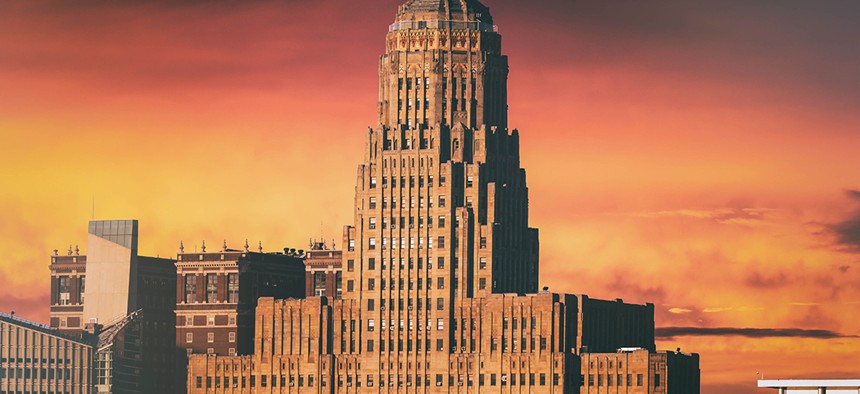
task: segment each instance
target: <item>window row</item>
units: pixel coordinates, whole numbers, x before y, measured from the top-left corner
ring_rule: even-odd
[[[227,274],[226,276],[212,273],[200,278],[197,274],[185,274],[183,279],[184,285],[184,303],[190,303],[205,302],[210,303],[223,302],[238,303],[239,299],[239,273],[233,273]],[[219,281],[226,279],[226,288],[227,292],[226,299],[219,298]],[[198,295],[198,280],[202,280],[200,284],[205,288],[204,298],[202,300]]]
[[[381,221],[381,228],[386,229],[390,227],[392,229],[396,229],[399,223],[400,228],[415,228],[416,224],[416,218],[411,216],[407,218],[402,216],[398,218],[394,217],[383,217]],[[377,229],[378,222],[376,217],[368,218],[368,227],[371,231]],[[439,216],[437,222],[438,228],[446,228],[446,216]],[[434,217],[426,217],[426,223],[428,228],[434,228]],[[425,219],[423,216],[417,218],[417,224],[419,228],[424,228],[425,224]],[[371,199],[373,202],[375,205],[375,200]]]
[[[396,199],[392,198],[389,204],[389,197],[382,197],[382,209],[389,209],[387,208],[395,209],[397,208]],[[370,197],[368,201],[368,206],[370,210],[376,210],[378,206],[378,197]],[[446,207],[446,196],[440,195],[438,198],[438,207]],[[407,208],[407,200],[406,196],[401,196],[399,199],[400,208],[405,209]],[[419,208],[425,208],[425,196],[418,196],[418,204]],[[408,208],[415,208],[415,196],[409,196],[408,201]],[[426,199],[427,203],[426,208],[434,208],[433,199]],[[396,224],[392,218],[392,226]],[[405,226],[402,223],[401,226]]]
[[[634,374],[626,374],[626,376],[622,374],[588,374],[588,386],[596,386],[600,387],[605,386],[634,386]],[[644,385],[644,378],[643,374],[635,374],[635,386],[640,387]],[[654,374],[654,387],[659,387],[661,384],[659,374]],[[585,387],[585,376],[581,375],[581,385]]]

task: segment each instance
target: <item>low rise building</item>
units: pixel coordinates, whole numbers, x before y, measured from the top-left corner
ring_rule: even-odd
[[[778,390],[779,394],[855,394],[860,393],[860,379],[853,379],[849,380],[758,380],[758,388],[768,388]]]
[[[613,353],[582,353],[581,358],[581,394],[601,394],[605,393],[620,394],[698,394],[700,385],[699,354],[684,354],[679,351],[654,352],[641,348],[622,348]]]
[[[11,314],[0,313],[0,393],[46,393],[69,394],[89,394],[91,387],[91,373],[93,346],[86,340],[70,336],[45,325],[17,317]]]
[[[653,305],[635,305],[591,299],[582,295],[565,295],[545,293],[528,295],[500,294],[457,300],[450,315],[438,318],[436,302],[420,303],[410,310],[422,318],[395,318],[401,306],[394,305],[388,319],[378,319],[377,314],[352,300],[334,300],[324,297],[283,300],[261,298],[256,311],[256,331],[253,355],[234,357],[194,355],[189,359],[188,393],[229,392],[233,389],[261,392],[267,389],[293,387],[298,391],[324,387],[326,392],[375,392],[384,386],[399,393],[417,387],[419,392],[473,392],[477,386],[490,390],[505,388],[551,393],[580,392],[580,347],[597,349],[622,344],[643,348],[646,370],[654,340],[648,328],[653,322]],[[638,322],[640,314],[644,325],[630,324],[619,330],[604,330],[589,320]]]
[[[220,250],[207,251],[204,243],[199,252],[187,252],[182,245],[175,264],[176,272],[174,293],[177,301],[175,305],[176,347],[188,355],[195,353],[224,355],[250,354],[253,349],[254,331],[254,312],[259,297],[290,298],[303,298],[305,294],[305,269],[301,256],[282,253],[264,253],[261,246],[252,252],[246,242],[241,250],[229,249],[225,243]]]

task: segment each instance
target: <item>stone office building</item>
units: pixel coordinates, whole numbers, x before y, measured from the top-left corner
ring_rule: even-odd
[[[250,354],[253,348],[254,312],[259,297],[302,298],[305,294],[305,270],[301,256],[281,253],[264,253],[260,245],[252,252],[246,242],[241,250],[229,249],[225,242],[220,250],[207,251],[204,242],[200,252],[187,252],[182,245],[175,264],[176,272],[175,282],[177,286],[172,290],[176,298],[176,347],[189,355],[195,353],[225,355]]]
[[[640,348],[621,348],[615,353],[582,353],[581,358],[581,394],[664,394],[669,393],[696,394],[700,393],[700,383],[699,358],[697,354],[684,354],[679,351],[654,352]]]
[[[23,319],[10,314],[0,313],[0,393],[45,393],[68,394],[89,394],[91,389],[91,372],[93,347],[88,341],[70,336],[42,324]]]
[[[525,172],[520,165],[519,132],[507,130],[507,57],[501,53],[501,38],[488,9],[476,0],[410,0],[399,8],[396,20],[390,27],[380,65],[379,126],[368,131],[364,157],[356,176],[354,224],[344,230],[343,298],[313,297],[302,300],[261,300],[257,307],[253,355],[241,357],[193,356],[189,359],[188,390],[192,393],[333,392],[342,393],[519,392],[574,393],[581,389],[581,356],[586,352],[610,353],[625,347],[638,347],[654,353],[654,306],[595,300],[579,295],[538,293],[538,231],[528,225],[529,204]]]

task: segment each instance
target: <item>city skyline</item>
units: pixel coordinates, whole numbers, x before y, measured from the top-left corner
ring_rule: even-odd
[[[632,23],[598,26],[536,24],[548,14],[537,9],[533,15],[511,4],[489,3],[505,37],[506,52],[512,56],[510,125],[523,131],[523,162],[530,172],[532,222],[543,231],[541,283],[553,289],[657,304],[657,327],[670,326],[659,347],[680,347],[702,353],[703,389],[748,384],[754,371],[781,362],[789,375],[792,356],[776,359],[796,345],[796,337],[809,337],[793,360],[840,357],[847,364],[855,359],[857,324],[837,314],[838,308],[857,309],[856,239],[851,172],[857,145],[856,116],[847,112],[856,97],[832,94],[844,77],[834,65],[825,78],[803,72],[817,61],[788,50],[775,60],[755,53],[781,38],[765,34],[734,49],[710,35],[718,53],[742,60],[733,68],[696,51],[696,40],[680,40],[673,34],[725,32],[726,19],[699,28],[693,6],[650,25],[619,9],[588,6],[563,11]],[[236,247],[246,238],[263,240],[265,248],[297,247],[320,231],[339,242],[340,226],[349,222],[353,178],[366,125],[372,125],[376,55],[381,50],[379,26],[387,25],[396,2],[356,24],[349,10],[328,9],[334,2],[317,6],[262,3],[219,5],[213,9],[191,6],[100,6],[89,18],[119,18],[112,26],[91,27],[81,19],[86,8],[56,6],[54,14],[34,6],[4,6],[35,18],[26,30],[21,19],[0,37],[8,38],[15,27],[44,38],[31,48],[0,41],[14,55],[2,83],[20,89],[0,119],[7,145],[25,147],[4,159],[29,180],[7,180],[18,189],[1,201],[4,212],[15,212],[1,234],[19,244],[42,243],[17,254],[1,270],[5,287],[37,288],[45,272],[19,272],[25,261],[45,262],[50,249],[64,250],[67,242],[84,244],[79,225],[89,217],[93,194],[97,218],[140,217],[146,253],[173,256],[181,239],[190,248],[205,237],[213,247],[226,238]],[[344,36],[308,23],[299,28],[281,23],[293,19],[271,14],[273,10],[356,29]],[[574,50],[567,56],[528,44],[546,33],[580,37],[561,47]],[[621,35],[649,31],[628,46],[604,47],[597,32]],[[112,31],[120,36],[95,41],[104,45],[66,53],[54,31],[74,45]],[[11,291],[0,306],[46,320]],[[294,50],[316,50],[327,57],[308,66],[288,55]],[[206,11],[211,18],[192,28],[176,27],[171,21]],[[825,140],[803,128],[828,116],[833,120]],[[845,26],[820,22],[797,33],[827,35]],[[52,163],[28,158],[26,154],[59,147],[50,141],[62,141]],[[796,103],[777,88],[807,83]],[[208,34],[238,30],[239,41],[224,43]],[[73,86],[52,85],[53,95],[37,82],[50,75]],[[811,63],[772,69],[777,60],[806,60]],[[713,63],[694,70],[670,68],[668,58],[689,66]],[[752,17],[738,22],[739,35],[755,28]],[[48,225],[28,222],[38,211],[53,219]],[[129,39],[147,46],[126,53],[121,43]],[[105,182],[113,172],[134,174],[116,183]],[[761,78],[776,92],[745,85]],[[552,170],[559,161],[576,169],[569,174]],[[97,57],[115,61],[98,75]],[[786,11],[769,22],[799,19]],[[148,52],[169,55],[163,62],[144,56]],[[337,132],[337,146],[327,136],[303,134]],[[818,288],[808,289],[801,280],[810,276]],[[138,68],[131,60],[143,60],[154,69]],[[345,45],[354,34],[364,47]],[[181,68],[183,60],[211,60]],[[684,90],[701,82],[703,94]],[[833,56],[827,47],[806,50]],[[37,144],[21,144],[24,137],[36,137]],[[61,188],[39,184],[43,176]],[[128,131],[113,136],[109,131],[120,126]],[[814,99],[825,101],[828,108],[816,108]],[[91,97],[74,92],[95,88]],[[327,116],[345,109],[344,119]],[[69,129],[84,142],[62,134]],[[285,48],[283,58],[268,52]],[[254,30],[239,21],[256,21]],[[305,161],[322,156],[315,167]],[[313,77],[314,89],[301,83]],[[853,60],[840,58],[850,71]],[[155,128],[157,139],[144,141]],[[234,52],[248,58],[229,60]],[[31,201],[24,192],[44,198]]]

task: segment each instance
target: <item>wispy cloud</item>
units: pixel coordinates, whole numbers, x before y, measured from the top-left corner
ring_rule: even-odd
[[[750,312],[761,311],[765,308],[761,307],[737,306],[730,306],[726,307],[712,307],[703,309],[703,313],[717,313],[733,311],[736,312]]]
[[[670,308],[669,311],[670,313],[677,314],[687,314],[692,312],[692,310],[684,308]]]
[[[633,216],[645,218],[673,218],[671,217],[708,220],[723,224],[730,224],[750,226],[761,225],[765,223],[769,220],[768,214],[775,211],[775,209],[765,208],[754,208],[750,207],[738,208],[725,207],[727,208],[707,209],[684,209],[659,211],[641,212],[634,213]]]
[[[655,334],[659,339],[667,339],[682,336],[738,336],[750,338],[766,338],[770,337],[783,338],[800,338],[823,339],[850,338],[856,338],[859,336],[853,335],[844,335],[835,331],[825,330],[810,330],[794,328],[746,328],[724,327],[707,328],[701,327],[661,327],[656,329]]]

